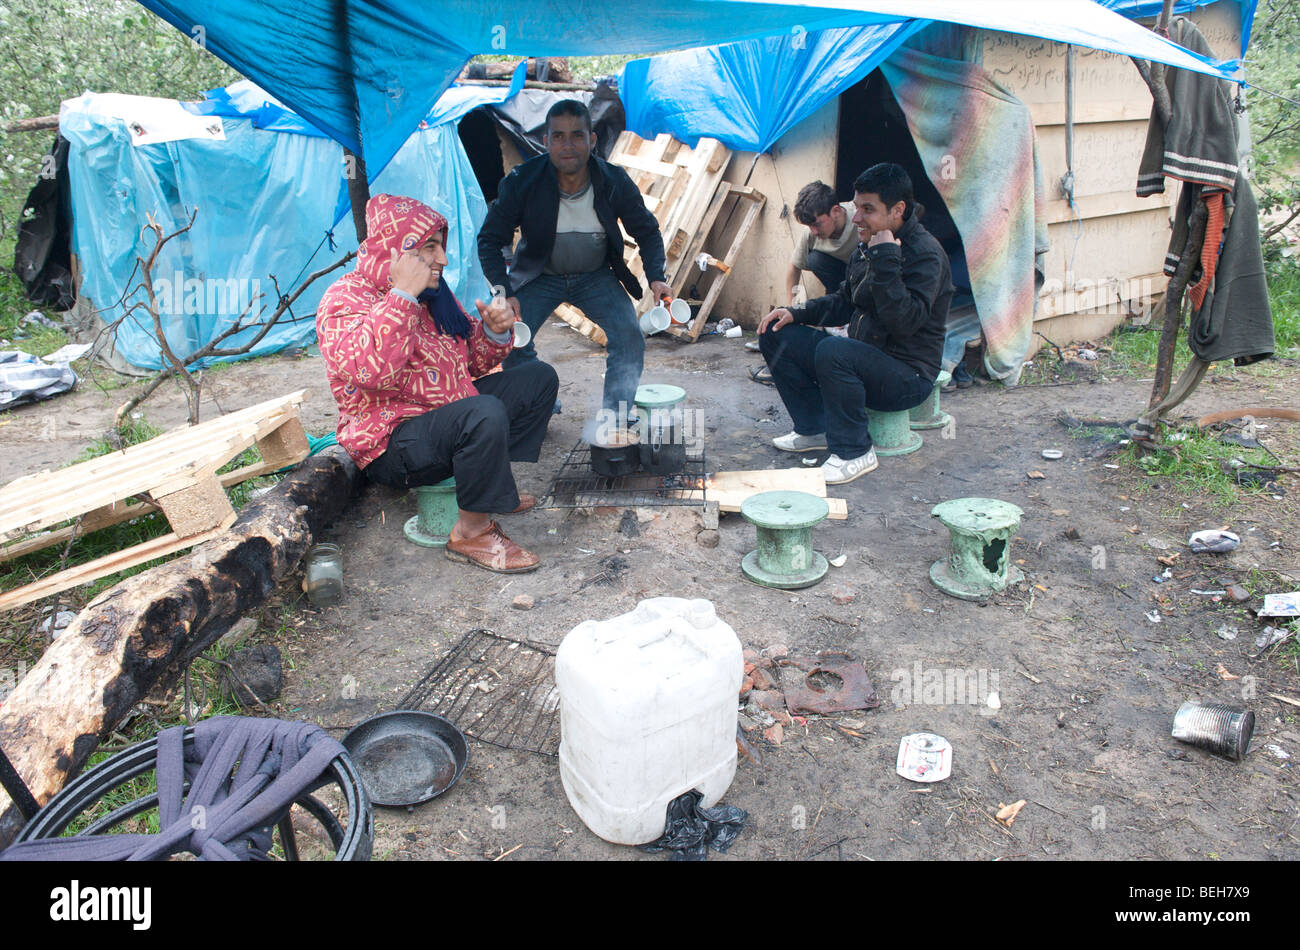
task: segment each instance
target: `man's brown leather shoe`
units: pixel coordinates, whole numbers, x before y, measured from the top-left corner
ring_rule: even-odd
[[[540,558],[512,542],[493,520],[486,531],[475,537],[467,539],[457,538],[454,530],[445,547],[446,557],[454,561],[467,562],[498,573],[521,573],[535,570],[540,564]]]
[[[520,504],[509,514],[516,514],[525,512],[530,510],[536,506],[538,500],[535,495],[519,493]]]

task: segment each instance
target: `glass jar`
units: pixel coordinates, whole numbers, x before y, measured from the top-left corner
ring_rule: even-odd
[[[304,589],[311,603],[318,607],[335,606],[341,602],[343,590],[343,573],[341,550],[337,544],[329,543],[320,543],[310,549],[304,559]]]

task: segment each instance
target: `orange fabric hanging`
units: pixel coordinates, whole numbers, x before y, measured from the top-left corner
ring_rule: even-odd
[[[1206,204],[1208,215],[1205,236],[1201,251],[1202,276],[1198,282],[1187,291],[1194,311],[1199,310],[1212,283],[1217,265],[1224,226],[1224,202],[1225,192],[1218,190],[1205,192],[1202,197]]]

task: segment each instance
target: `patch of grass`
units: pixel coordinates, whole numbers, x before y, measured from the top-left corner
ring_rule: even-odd
[[[22,283],[9,267],[0,267],[0,340],[9,341],[0,345],[0,349],[18,349],[36,356],[45,356],[70,342],[67,334],[60,330],[47,328],[34,321],[22,326],[23,319],[33,310],[58,323],[58,313],[32,304],[25,296]]]
[[[1221,441],[1215,433],[1189,428],[1169,433],[1165,441],[1173,450],[1144,455],[1135,445],[1128,446],[1118,457],[1150,478],[1158,479],[1162,490],[1183,496],[1205,495],[1219,506],[1230,504],[1245,494],[1269,494],[1263,487],[1250,487],[1238,484],[1233,474],[1224,473],[1223,464],[1233,459],[1264,466],[1270,465],[1270,458],[1263,449],[1249,449]]]
[[[1275,357],[1291,359],[1300,357],[1300,260],[1281,258],[1266,265],[1266,275],[1273,315],[1275,340]],[[1143,327],[1122,325],[1104,342],[1112,350],[1107,369],[1128,375],[1148,375],[1154,371],[1163,318],[1163,309],[1158,307],[1150,323]],[[1174,359],[1174,379],[1180,373],[1192,356],[1186,341],[1186,332],[1181,332],[1177,342]],[[1245,369],[1270,374],[1277,366],[1266,362]],[[1238,369],[1230,363],[1216,363],[1212,371],[1231,371]]]

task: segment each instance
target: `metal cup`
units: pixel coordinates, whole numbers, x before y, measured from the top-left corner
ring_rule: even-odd
[[[1239,761],[1246,755],[1253,732],[1255,720],[1253,712],[1248,709],[1217,704],[1204,704],[1186,701],[1175,714],[1171,734],[1173,738],[1188,743],[1234,760]]]

